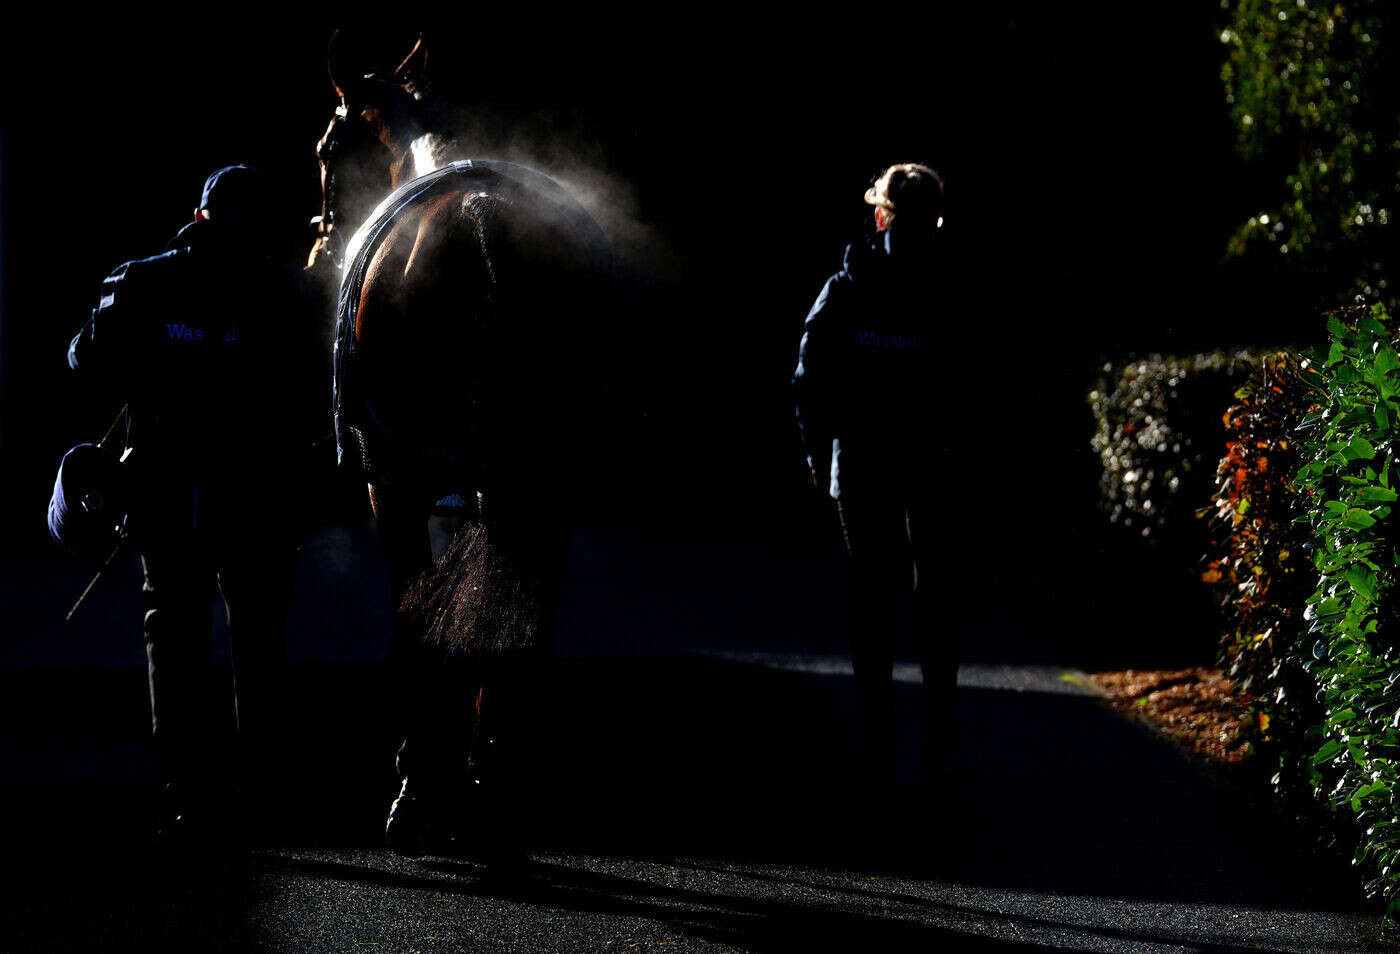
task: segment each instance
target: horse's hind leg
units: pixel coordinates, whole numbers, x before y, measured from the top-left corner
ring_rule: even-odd
[[[543,706],[543,660],[535,658],[489,660],[481,665],[481,683],[474,701],[469,771],[471,783],[470,827],[466,832],[468,849],[501,873],[524,864],[525,829],[532,815],[528,802],[538,797],[537,772],[541,752],[540,711]]]
[[[445,717],[446,677],[445,652],[425,640],[422,621],[399,607],[399,602],[409,585],[433,562],[427,528],[429,509],[421,495],[409,488],[381,484],[370,486],[370,495],[386,563],[394,609],[388,652],[392,712],[400,742],[396,754],[396,768],[401,786],[386,821],[386,839],[394,849],[413,856],[425,851],[435,805],[447,783],[452,762],[451,721]]]
[[[547,699],[548,665],[554,654],[554,621],[567,556],[568,522],[548,504],[547,496],[517,493],[488,499],[489,531],[506,552],[507,561],[536,594],[529,602],[537,616],[533,622],[533,640],[500,655],[479,660],[480,687],[474,700],[470,768],[474,804],[470,807],[478,828],[468,834],[474,849],[502,874],[525,860],[522,844],[531,813],[530,801],[540,798],[540,770],[547,741],[544,722]]]

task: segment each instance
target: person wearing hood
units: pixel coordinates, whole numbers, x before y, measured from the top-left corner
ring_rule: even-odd
[[[328,429],[328,372],[324,370],[316,299],[297,269],[273,255],[277,217],[267,181],[257,170],[239,164],[210,174],[193,218],[161,254],[124,263],[103,281],[97,308],[69,345],[68,364],[102,399],[126,404],[131,539],[141,558],[146,605],[144,629],[155,757],[162,788],[156,832],[177,841],[212,833],[223,825],[222,811],[240,775],[255,791],[274,787],[285,618],[297,562],[299,500],[304,500],[312,443]],[[208,702],[212,647],[210,607],[217,587],[225,603],[235,691],[233,706],[241,757],[231,761],[218,754],[216,716]]]
[[[931,546],[926,525],[939,440],[932,413],[933,356],[940,343],[940,233],[943,223],[943,184],[928,166],[907,163],[890,166],[865,193],[865,202],[874,207],[875,239],[847,247],[842,269],[828,280],[806,318],[794,380],[798,421],[812,483],[834,499],[852,571],[857,618],[852,640],[852,660],[862,716],[867,779],[881,789],[895,781],[895,734],[892,704],[892,643],[899,589],[912,590],[924,683],[926,726],[923,751],[925,772],[934,777],[957,739],[952,710],[958,659],[957,632],[943,633],[935,625],[929,582]]]

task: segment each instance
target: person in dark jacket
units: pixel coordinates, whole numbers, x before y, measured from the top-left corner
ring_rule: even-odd
[[[876,240],[847,248],[842,269],[829,279],[806,318],[794,380],[798,418],[813,484],[834,498],[853,572],[858,621],[852,644],[852,660],[866,734],[867,772],[878,785],[894,783],[895,739],[892,709],[892,642],[899,588],[913,588],[926,704],[925,769],[935,773],[956,737],[952,709],[958,659],[957,635],[936,628],[928,577],[933,554],[927,526],[940,439],[939,419],[931,403],[932,362],[940,331],[939,242],[943,218],[943,184],[932,168],[902,163],[886,170],[864,196],[874,208]]]
[[[157,830],[176,838],[202,832],[240,774],[255,788],[273,784],[285,618],[297,563],[298,509],[303,506],[311,443],[327,429],[327,379],[315,299],[298,270],[272,257],[276,218],[264,177],[248,166],[231,166],[209,176],[196,214],[162,254],[121,264],[102,284],[99,303],[68,349],[68,364],[102,396],[128,404],[127,463],[132,500],[128,526],[141,559],[147,608],[144,620],[154,747],[163,793]],[[207,701],[212,650],[211,607],[217,585],[225,605],[235,683],[234,709],[242,766],[232,771],[217,754],[215,713]]]

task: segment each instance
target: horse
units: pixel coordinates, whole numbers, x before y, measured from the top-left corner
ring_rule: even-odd
[[[508,793],[529,750],[525,730],[542,663],[551,654],[552,624],[568,547],[564,475],[582,429],[590,382],[589,339],[608,318],[610,261],[606,238],[590,214],[555,180],[523,165],[481,158],[450,158],[466,149],[432,125],[435,114],[424,75],[425,49],[422,36],[393,71],[366,71],[333,39],[329,66],[341,102],[316,150],[322,171],[323,206],[309,268],[336,264],[341,272],[334,352],[334,421],[341,466],[365,479],[396,605],[389,652],[400,689],[397,707],[406,725],[395,762],[401,782],[384,827],[390,848],[415,856],[455,833],[450,817],[465,791],[493,801],[490,814],[513,800]],[[470,713],[446,686],[445,661],[449,654],[472,658],[481,672]],[[431,533],[445,523],[451,535]]]

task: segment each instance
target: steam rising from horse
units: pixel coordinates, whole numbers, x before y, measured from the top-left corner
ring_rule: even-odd
[[[509,753],[511,715],[527,707],[533,677],[507,674],[548,653],[567,541],[562,476],[573,461],[580,409],[588,406],[586,345],[605,318],[607,259],[598,226],[559,185],[535,171],[508,163],[475,160],[438,164],[452,142],[427,128],[422,41],[389,77],[364,76],[332,48],[332,75],[344,100],[319,146],[325,199],[313,267],[344,254],[336,343],[336,428],[342,462],[365,475],[398,606],[390,650],[403,678],[402,710],[407,726],[398,761],[403,787],[388,820],[391,845],[421,851],[439,800],[461,759],[454,731],[474,718],[472,756],[479,783]],[[447,652],[473,656],[487,666],[473,717],[462,700],[424,699]],[[459,524],[449,546],[434,559],[427,526],[434,514]],[[367,197],[386,177],[395,191],[370,214]],[[341,243],[347,217],[367,215],[349,243]]]

